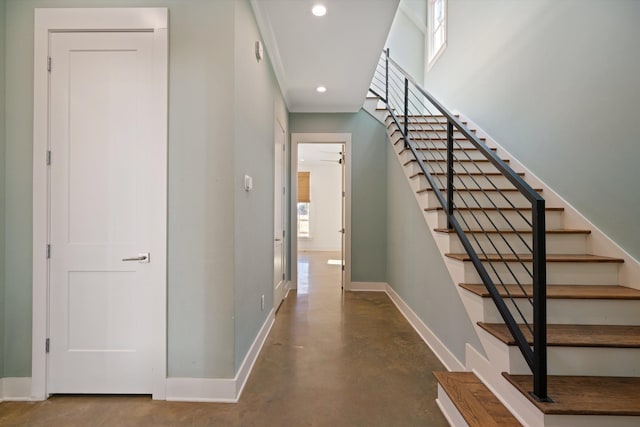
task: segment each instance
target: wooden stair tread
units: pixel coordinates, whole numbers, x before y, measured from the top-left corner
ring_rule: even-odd
[[[554,402],[537,402],[528,394],[532,389],[532,375],[511,375],[503,372],[503,376],[545,414],[570,415],[603,415],[626,416],[640,416],[640,377],[605,377],[583,376],[548,376],[548,395]]]
[[[621,348],[640,348],[640,326],[632,325],[583,325],[547,324],[547,346],[576,347],[598,347]],[[516,345],[505,324],[490,324],[478,322],[480,327],[504,343],[510,346]],[[525,325],[520,325],[520,329],[530,345],[533,340],[529,330]]]
[[[483,188],[472,188],[466,189],[456,188],[457,192],[465,192],[463,193],[472,192],[520,192],[520,190],[513,188],[500,188],[496,189],[492,188],[491,189]],[[415,191],[419,194],[426,192],[430,192],[434,190],[431,188],[425,188]],[[539,188],[533,190],[541,194],[543,191],[543,189]],[[441,193],[447,190],[446,189],[440,188]],[[410,178],[414,178],[418,176],[417,174],[410,177]]]
[[[454,172],[454,176],[503,176],[502,172],[477,172],[479,171],[471,172]],[[441,176],[445,176],[448,174],[445,172],[431,172],[430,171],[431,175]],[[516,174],[522,177],[526,175],[521,172]],[[424,172],[418,172],[417,175],[424,175]]]
[[[437,120],[424,120],[420,121],[416,120],[410,120],[408,124],[409,126],[418,125],[446,125],[447,121]],[[395,121],[393,119],[389,114],[385,120],[390,121],[388,125],[387,124],[387,129],[388,129],[395,125]],[[462,122],[465,126],[467,123],[466,121],[462,121]],[[397,116],[396,117],[399,121],[401,117]]]
[[[464,230],[465,233],[469,233],[506,234],[532,234],[532,229],[516,230],[509,229],[507,230],[500,230],[490,229],[486,230],[476,229],[471,229],[469,230]],[[547,229],[545,234],[590,234],[592,230],[584,229]],[[455,230],[446,228],[436,228],[433,230],[439,233],[455,234]]]
[[[446,143],[448,140],[446,136],[440,137],[428,137],[414,136],[410,136],[409,140],[424,141],[433,141],[442,142]],[[469,141],[468,137],[462,136],[457,136],[452,139],[455,141]],[[477,139],[482,141],[486,141],[486,138],[482,137],[477,137]],[[429,132],[428,130],[424,131],[425,130],[412,130],[415,132]],[[400,136],[396,142],[403,140],[402,136]],[[436,129],[430,132],[438,132]],[[395,133],[400,131],[394,131]]]
[[[424,121],[410,120],[408,124],[409,126],[422,125],[446,125],[446,121],[436,121],[432,120],[428,121]],[[387,131],[393,126],[397,126],[395,122],[391,116],[387,114],[387,117],[385,121],[390,120],[390,122],[387,126]],[[395,117],[401,122],[401,125],[403,125],[400,115]],[[466,126],[469,124],[465,121],[461,121],[462,124]],[[470,129],[468,130],[474,131],[474,129]]]
[[[459,412],[470,427],[509,426],[522,426],[516,419],[481,381],[476,375],[471,372],[432,372],[442,388],[447,394]]]
[[[455,161],[458,163],[462,162],[467,163],[487,163],[491,161],[487,159],[473,159],[475,160],[467,159],[463,159]],[[446,163],[446,160],[442,159],[437,159],[439,160],[428,160],[428,162],[433,163],[435,162],[440,163]],[[405,162],[404,166],[406,166],[410,163],[413,162],[417,162],[417,160],[415,159],[410,159],[409,161]],[[510,163],[508,159],[503,159],[502,161],[506,163]],[[403,149],[401,153],[399,154],[401,154],[405,151],[411,151],[407,149]]]
[[[414,148],[418,151],[447,151],[446,147],[439,148],[431,147],[416,147]],[[454,147],[453,151],[476,151],[479,150],[475,147],[462,148],[460,147]],[[493,148],[487,147],[489,151],[490,150],[496,152],[498,148]],[[459,160],[453,160],[456,162]]]
[[[610,263],[623,263],[624,259],[588,254],[547,254],[546,259],[547,263],[552,262],[575,262],[582,263],[591,262]],[[480,260],[485,261],[500,261],[503,259],[509,262],[516,262],[520,261],[527,262],[532,262],[532,254],[503,254],[488,254],[486,255],[479,255]],[[448,253],[444,256],[461,261],[470,261],[471,257],[465,253]]]
[[[549,284],[546,291],[548,299],[591,299],[614,300],[640,300],[640,290],[616,285],[555,285]],[[533,289],[532,285],[522,285],[522,288],[518,285],[509,284],[504,286],[508,289],[508,293],[501,285],[496,285],[501,296],[506,298],[510,296],[516,298],[524,298],[533,295]],[[489,298],[490,295],[484,284],[470,284],[462,283],[458,285],[466,290],[484,298]]]
[[[415,123],[412,130],[411,125],[409,129],[410,132],[423,133],[447,133],[446,124],[442,123],[424,123],[424,125],[432,126],[429,128],[425,128],[421,127],[415,128]],[[460,139],[466,140],[468,138],[464,136],[459,136],[462,132],[458,129],[454,130],[454,135],[456,135],[453,140]],[[402,130],[396,129],[391,132],[392,136],[398,133],[402,133]],[[447,141],[447,138],[446,134],[444,137],[440,138],[437,137],[432,139]],[[476,130],[470,128],[471,133],[476,133]],[[433,128],[432,124],[433,125],[443,126],[437,128]],[[477,139],[487,139],[483,137]]]
[[[462,211],[498,211],[496,210],[505,211],[530,211],[533,209],[525,207],[521,208],[505,207],[501,208],[483,207],[472,207],[468,208],[460,207],[455,210]],[[546,207],[544,211],[549,212],[555,211],[560,212],[564,211],[564,208],[560,207]],[[436,207],[424,208],[424,211],[441,211],[444,209],[440,206],[441,207]]]

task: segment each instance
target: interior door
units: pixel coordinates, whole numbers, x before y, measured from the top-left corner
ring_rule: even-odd
[[[285,252],[286,246],[284,242],[285,235],[284,231],[285,227],[285,211],[284,201],[285,189],[284,185],[285,179],[285,157],[286,153],[285,136],[285,132],[281,124],[276,119],[274,129],[275,152],[274,159],[274,308],[278,308],[284,298],[286,292],[285,283]]]
[[[152,393],[152,326],[155,277],[162,277],[163,263],[154,262],[154,233],[158,234],[155,216],[167,207],[159,203],[158,193],[166,190],[166,183],[162,181],[161,167],[155,161],[151,128],[154,124],[151,118],[152,83],[150,78],[153,62],[151,33],[92,32],[51,33],[50,52],[52,64],[50,78],[50,143],[51,155],[50,178],[50,340],[48,391],[54,393]]]

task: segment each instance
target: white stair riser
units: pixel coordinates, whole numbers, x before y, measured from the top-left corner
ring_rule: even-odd
[[[417,126],[415,127],[423,126],[428,123],[428,124],[439,125],[445,125],[446,127],[447,120],[442,118],[422,118],[410,117],[408,121],[409,121],[409,126]],[[393,119],[390,115],[384,119],[387,125],[395,123]],[[404,118],[401,116],[396,116],[399,122],[403,127],[404,123]]]
[[[518,253],[529,253],[532,246],[532,233],[522,234],[521,238],[514,234],[504,234],[501,236],[497,234],[490,234],[486,235],[478,233],[467,234],[469,240],[477,252],[481,248],[487,253],[509,253],[513,252]],[[582,254],[586,253],[586,234],[546,234],[546,246],[548,254]],[[450,252],[455,253],[463,253],[464,249],[456,234],[450,234]]]
[[[474,163],[466,162],[454,164],[454,171],[461,173],[474,173],[485,172],[494,173],[498,171],[495,166],[488,162],[478,162]],[[446,162],[432,162],[425,164],[430,172],[441,172],[446,170]],[[405,166],[408,177],[423,171],[420,168],[417,161],[414,161]],[[406,154],[406,152],[400,156],[404,159],[403,164],[413,159],[412,153]]]
[[[526,221],[521,218],[516,211],[503,211],[501,214],[496,211],[486,211],[489,218],[481,211],[459,211],[455,215],[462,227],[470,229],[477,228],[481,225],[484,228],[494,228],[493,224],[500,229],[509,229],[511,223],[515,229],[521,229],[530,228]],[[562,228],[562,211],[548,211],[546,214],[546,227],[550,229],[557,229]],[[441,209],[436,211],[425,211],[425,215],[438,215],[437,222],[439,228],[447,227],[447,216]],[[523,212],[524,217],[531,220],[530,212]]]
[[[521,194],[512,192],[506,193],[501,193],[494,191],[484,193],[477,191],[471,192],[457,192],[454,196],[454,205],[460,208],[472,207],[499,208],[511,208],[512,206],[518,208],[531,208],[531,203]],[[426,208],[430,208],[439,207],[440,205],[434,191],[421,191],[418,195],[421,204]],[[414,178],[410,181],[412,189],[417,192],[426,188],[430,188]],[[530,213],[524,211],[525,218]],[[446,197],[446,192],[443,190],[443,196]],[[481,214],[481,212],[476,212],[476,215]]]
[[[640,377],[640,349],[620,348],[571,347],[548,347],[548,352],[549,374],[554,375],[576,375]]]
[[[586,263],[564,262],[547,262],[547,283],[558,284],[569,284],[602,285],[616,284],[618,281],[618,264],[614,263]],[[499,276],[503,279],[504,283],[515,283],[516,278],[521,284],[531,284],[531,278],[526,272],[524,267],[518,263],[512,262],[507,263],[512,272],[510,272],[502,262],[494,262],[493,267]],[[464,279],[465,283],[482,283],[478,274],[470,261],[464,261]],[[500,283],[495,272],[489,267],[489,263],[484,263],[486,270],[495,283]],[[531,272],[531,263],[524,263],[526,268]]]
[[[634,416],[617,416],[613,415],[609,416],[583,415],[557,415],[545,414],[543,424],[546,427],[565,427],[569,426],[592,427],[600,427],[604,426],[613,427],[636,427],[640,425],[640,417]]]
[[[454,175],[454,188],[460,192],[464,192],[468,189],[470,190],[483,189],[490,193],[496,188],[501,189],[513,189],[515,188],[505,176],[461,175]],[[434,165],[428,164],[429,168],[429,172],[435,172],[440,174],[432,176],[437,183],[443,183],[438,187],[442,188],[446,187],[446,175],[442,175],[443,171],[439,170],[439,167],[446,167],[439,163]],[[420,188],[431,188],[425,175],[421,174],[411,179],[419,181]],[[517,195],[517,193],[505,193],[508,198]]]
[[[548,362],[548,375],[624,376],[636,377],[640,376],[640,349],[588,347],[569,347],[547,346]],[[532,375],[530,370],[517,346],[508,346],[484,330],[480,330],[479,337],[492,363],[496,363],[496,368],[506,373],[517,375]]]
[[[410,141],[420,148],[447,148],[447,140],[428,132],[410,132]],[[456,139],[453,141],[454,145],[454,149],[469,149],[478,148],[472,142],[466,139]],[[404,138],[400,132],[393,133],[390,141],[395,142]]]
[[[640,325],[640,310],[638,310],[638,301],[622,300],[589,300],[567,299],[547,299],[547,324],[581,324],[604,325]],[[482,298],[483,315],[481,321],[488,323],[502,323],[503,320],[493,302],[490,298]],[[516,298],[515,302],[527,321],[531,323],[533,319],[531,304],[525,298]],[[505,302],[518,323],[522,323],[519,312],[515,310],[513,301],[505,298]],[[476,298],[482,297],[472,294]]]
[[[465,168],[467,163],[471,163],[470,160],[484,160],[488,158],[478,150],[464,150],[456,147],[454,150],[454,164],[465,163]],[[419,156],[423,159],[434,161],[446,161],[447,157],[447,152],[444,145],[442,146],[443,150],[429,149],[418,149],[422,147],[432,148],[432,145],[418,144],[416,150]],[[406,160],[414,159],[412,150],[408,149],[403,152],[405,148],[403,141],[396,138],[390,138],[394,145],[396,153],[400,154],[407,155]]]
[[[458,161],[479,160],[483,160],[487,158],[484,154],[477,150],[463,150],[456,148],[454,150],[454,163],[458,163]],[[431,149],[427,150],[417,150],[424,159],[433,160],[446,160],[447,156],[446,150],[434,150]],[[400,143],[397,145],[401,145]]]

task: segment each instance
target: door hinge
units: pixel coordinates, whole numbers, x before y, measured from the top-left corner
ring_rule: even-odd
[[[50,72],[51,72],[52,68],[52,61],[51,57],[48,57],[47,60],[47,71]]]
[[[344,264],[342,264],[341,269],[343,271],[345,271],[345,267]]]
[[[51,152],[52,151],[48,150],[46,156],[46,163],[48,166],[51,165]]]
[[[45,343],[45,352],[48,353],[50,352],[50,338],[46,338]]]
[[[52,245],[48,244],[46,246],[46,258],[49,259],[50,259],[51,255],[51,246]]]
[[[282,275],[282,279],[284,282],[285,278],[285,273],[283,273]]]

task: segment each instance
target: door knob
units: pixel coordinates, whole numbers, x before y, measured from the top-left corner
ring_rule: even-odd
[[[122,261],[128,262],[132,261],[136,261],[142,263],[149,263],[150,261],[150,255],[147,251],[147,253],[139,253],[138,256],[133,257],[123,258]]]

